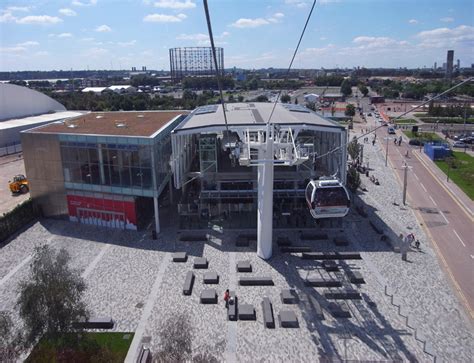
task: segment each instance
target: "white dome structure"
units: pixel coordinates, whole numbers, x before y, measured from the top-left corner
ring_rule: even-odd
[[[66,111],[66,108],[60,103],[40,92],[24,87],[11,84],[0,83],[0,121],[11,119],[15,119],[58,111]]]

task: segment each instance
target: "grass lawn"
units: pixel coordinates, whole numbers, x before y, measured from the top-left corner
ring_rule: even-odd
[[[435,133],[425,132],[412,133],[414,132],[407,130],[402,132],[406,133],[404,134],[407,136],[411,139],[419,139],[425,141],[442,141],[444,140]]]
[[[82,362],[86,363],[101,362],[123,362],[133,339],[134,333],[100,333],[84,332],[86,333],[68,334],[67,338],[68,342],[57,339],[53,341],[49,339],[42,338],[25,361],[29,363],[43,363]]]
[[[394,120],[392,121],[396,123],[397,124],[417,124],[417,121],[414,119],[397,119],[399,120]]]
[[[463,152],[453,152],[454,162],[454,167],[451,167],[449,173],[449,178],[459,187],[466,193],[471,200],[474,200],[474,158],[468,154]],[[440,161],[435,161],[436,164],[446,175],[448,171],[448,163],[444,160]]]

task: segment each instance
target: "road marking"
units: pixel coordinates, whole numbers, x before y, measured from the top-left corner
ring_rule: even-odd
[[[418,176],[414,173],[412,173],[417,180],[419,181],[419,180]]]
[[[435,206],[437,206],[437,204],[434,199],[430,196],[429,197]]]
[[[470,255],[471,259],[474,259],[474,255]]]
[[[426,193],[427,191],[427,190],[423,184],[421,182],[420,184],[421,186]]]
[[[445,220],[447,224],[448,223],[449,225],[449,222],[444,213],[440,210],[440,213]]]
[[[463,241],[455,230],[453,228],[453,231],[457,237],[460,241],[463,246],[466,247],[466,246]]]

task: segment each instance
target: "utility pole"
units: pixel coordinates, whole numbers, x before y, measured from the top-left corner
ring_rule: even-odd
[[[406,201],[407,185],[407,181],[408,169],[410,168],[405,161],[403,166],[404,170],[404,174],[403,189],[403,205],[406,205]]]
[[[388,161],[388,143],[389,139],[391,139],[390,137],[386,137],[384,138],[386,141],[386,150],[385,163],[385,167],[387,167],[388,163],[387,165]]]

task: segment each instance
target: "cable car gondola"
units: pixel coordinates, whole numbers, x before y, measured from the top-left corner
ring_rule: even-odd
[[[305,194],[307,203],[312,217],[316,219],[338,217],[344,217],[349,213],[350,200],[349,193],[343,184],[338,179],[332,179],[328,180],[311,180],[307,185]]]

